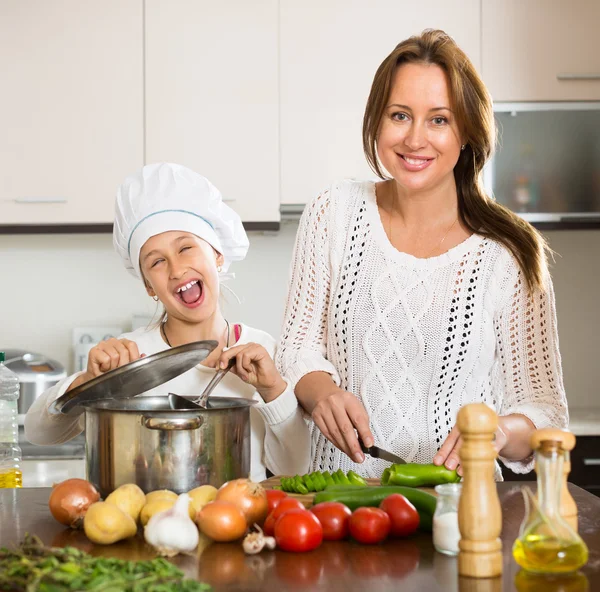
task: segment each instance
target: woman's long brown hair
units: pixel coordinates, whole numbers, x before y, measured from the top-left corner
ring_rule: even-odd
[[[371,167],[382,180],[386,178],[377,156],[377,138],[382,118],[388,102],[395,74],[399,66],[405,63],[436,64],[444,70],[448,79],[450,97],[461,131],[467,145],[461,152],[454,173],[457,188],[459,215],[464,226],[470,231],[502,243],[512,254],[520,266],[530,292],[544,288],[547,244],[542,236],[526,221],[488,196],[484,191],[481,175],[483,167],[492,154],[496,137],[495,125],[491,97],[470,60],[449,35],[440,30],[426,30],[419,36],[413,36],[400,43],[382,63],[375,75],[366,107],[363,122],[363,146],[366,157]]]

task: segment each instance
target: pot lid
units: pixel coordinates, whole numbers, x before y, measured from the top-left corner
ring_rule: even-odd
[[[48,410],[52,413],[67,413],[75,407],[85,403],[108,399],[117,399],[133,397],[158,386],[176,377],[197,365],[207,357],[217,346],[217,341],[207,340],[186,344],[168,349],[137,360],[101,375],[67,392],[51,404]]]

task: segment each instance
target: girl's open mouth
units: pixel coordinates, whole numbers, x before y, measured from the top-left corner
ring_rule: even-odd
[[[202,299],[203,291],[203,284],[201,280],[197,279],[188,282],[188,283],[181,286],[175,291],[175,295],[185,306],[192,307],[198,305]]]

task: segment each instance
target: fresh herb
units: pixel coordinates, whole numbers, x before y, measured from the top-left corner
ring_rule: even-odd
[[[143,561],[132,561],[109,558],[96,558],[78,549],[71,547],[60,548],[46,547],[37,536],[26,534],[25,539],[21,545],[14,550],[0,547],[0,589],[4,592],[73,592],[82,590],[100,592],[204,592],[210,590],[210,585],[184,578],[184,574],[174,565],[165,559],[159,558]]]

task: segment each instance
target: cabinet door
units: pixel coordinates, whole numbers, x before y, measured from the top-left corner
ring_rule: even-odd
[[[0,159],[2,171],[0,178],[0,225],[12,224],[112,223],[114,214],[114,200],[117,187],[124,177],[143,165],[143,0],[52,0],[3,0],[0,4],[0,66],[2,91],[0,97]]]
[[[482,4],[482,73],[495,101],[600,100],[600,38],[597,33],[600,22],[600,2],[593,0],[485,0]]]
[[[218,2],[210,0],[146,0],[146,162],[169,161],[184,165],[207,177],[221,192],[245,222],[279,221],[278,104],[278,61],[277,0],[225,0]]]
[[[480,0],[463,0],[458,11],[455,3],[438,0],[430,0],[423,10],[413,4],[391,0],[376,0],[368,3],[363,0],[306,0],[302,2],[281,0],[280,18],[281,38],[281,154],[282,204],[304,204],[333,181],[346,177],[371,178],[375,176],[367,165],[362,149],[362,118],[371,83],[378,66],[400,41],[427,28],[440,28],[452,35],[478,69],[480,64]]]

